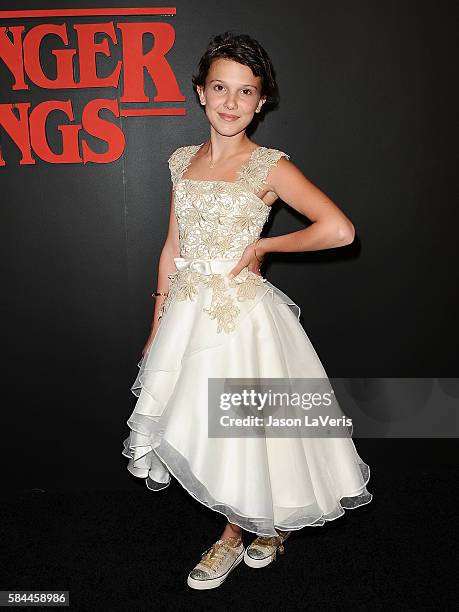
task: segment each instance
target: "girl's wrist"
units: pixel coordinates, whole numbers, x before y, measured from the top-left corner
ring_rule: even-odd
[[[259,238],[255,243],[254,248],[255,246],[255,254],[258,260],[262,259],[267,253],[266,244],[266,242],[267,238],[262,237],[264,238]]]

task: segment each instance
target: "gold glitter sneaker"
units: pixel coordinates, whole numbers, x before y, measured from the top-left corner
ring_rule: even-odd
[[[244,560],[245,564],[253,568],[259,568],[267,566],[276,559],[278,550],[280,554],[284,554],[284,548],[283,544],[288,537],[290,536],[291,532],[287,531],[276,530],[279,535],[277,536],[259,536],[245,549]]]
[[[229,538],[221,539],[214,543],[210,548],[203,552],[201,560],[189,574],[187,580],[188,586],[195,589],[208,589],[215,588],[221,585],[231,572],[244,558],[244,547],[241,537],[234,536]]]

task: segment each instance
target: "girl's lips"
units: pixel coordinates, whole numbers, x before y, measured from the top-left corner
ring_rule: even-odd
[[[223,113],[218,113],[221,118],[227,121],[234,121],[238,119],[239,117],[231,115],[221,114]]]

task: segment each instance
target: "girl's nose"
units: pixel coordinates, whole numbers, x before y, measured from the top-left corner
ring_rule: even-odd
[[[233,97],[228,97],[225,104],[227,108],[232,109],[236,108],[235,107],[235,98]]]

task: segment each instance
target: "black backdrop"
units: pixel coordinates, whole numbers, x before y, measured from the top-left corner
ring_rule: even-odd
[[[0,129],[1,149],[7,166],[0,168],[3,322],[2,494],[12,489],[130,489],[137,485],[127,473],[121,451],[135,399],[130,390],[149,329],[159,253],[166,235],[171,185],[166,159],[178,145],[202,143],[208,136],[207,121],[194,98],[190,77],[210,35],[229,29],[251,34],[265,46],[275,65],[281,92],[280,109],[268,115],[251,137],[256,143],[285,150],[293,162],[343,209],[356,226],[357,238],[349,247],[316,253],[269,255],[264,274],[302,307],[302,322],[330,376],[457,376],[457,243],[458,209],[452,198],[452,164],[448,155],[452,74],[448,74],[453,28],[448,2],[300,2],[232,1],[231,7],[208,0],[177,2],[175,17],[150,18],[170,22],[176,30],[176,43],[167,56],[186,101],[166,105],[187,109],[184,116],[114,118],[108,111],[100,115],[121,125],[127,140],[123,156],[111,164],[49,164],[19,165],[20,154],[5,131]],[[1,103],[29,101],[33,106],[46,99],[72,99],[76,120],[87,102],[95,97],[120,98],[121,89],[44,91],[32,85],[28,91],[12,91],[12,76],[0,61]],[[300,229],[307,221],[279,200],[271,213],[267,234],[276,235]],[[358,448],[370,465],[383,458],[394,468],[401,458],[393,452],[397,441],[360,440]],[[61,113],[54,113],[47,122],[47,140],[56,152],[62,143],[56,126],[65,120]],[[2,10],[64,7],[68,3],[2,2]],[[51,78],[55,66],[49,51],[57,44],[56,39],[45,41],[41,64]],[[95,22],[91,19],[21,19],[27,28],[38,23]],[[71,7],[124,7],[126,2],[71,2]],[[104,152],[105,143],[84,134],[94,150]],[[114,60],[100,62],[101,75],[120,55],[112,45]],[[153,99],[154,83],[146,75],[145,92]],[[139,0],[130,6],[150,6],[155,4]],[[0,25],[15,25],[15,20],[0,20]],[[70,44],[76,41],[69,26]]]

